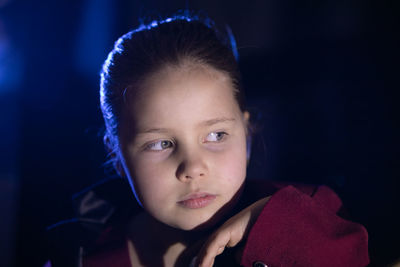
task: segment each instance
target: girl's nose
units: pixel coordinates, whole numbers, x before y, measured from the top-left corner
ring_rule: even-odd
[[[180,163],[177,169],[176,176],[179,180],[184,182],[203,177],[203,178],[207,176],[208,175],[208,171],[207,166],[202,158],[198,156],[193,156],[189,158],[187,158]]]

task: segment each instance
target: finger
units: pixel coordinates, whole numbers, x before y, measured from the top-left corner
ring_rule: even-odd
[[[215,258],[213,258],[210,263],[203,263],[198,266],[200,267],[213,267],[215,260]]]
[[[212,267],[213,267],[215,260],[215,258],[213,258],[209,266]]]
[[[215,257],[220,254],[225,250],[225,248],[229,241],[229,233],[225,233],[222,231],[223,232],[218,232],[216,233],[205,243],[198,256],[198,261],[200,264],[200,266],[213,266],[211,265]]]
[[[225,249],[225,246],[223,246],[216,248],[216,249],[212,247],[211,248],[207,248],[203,254],[198,257],[199,266],[204,267],[212,266],[216,256],[222,254]]]
[[[242,237],[242,235],[238,235],[240,234],[234,232],[230,234],[230,238],[227,244],[226,243],[226,247],[230,247],[228,248],[234,247],[241,241]]]

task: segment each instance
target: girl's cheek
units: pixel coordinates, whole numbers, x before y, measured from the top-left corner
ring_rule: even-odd
[[[204,144],[204,147],[207,151],[212,152],[218,153],[222,153],[222,154],[227,152],[232,149],[231,146],[230,142],[225,142],[227,143],[214,144],[212,143],[208,144]]]
[[[151,155],[143,155],[142,157],[138,157],[132,167],[136,175],[135,175],[137,180],[143,180],[148,183],[149,183],[155,179],[159,181],[161,180],[158,178],[168,175],[169,172],[173,171],[174,167],[170,159],[166,153],[162,154],[154,153],[150,152]]]
[[[132,159],[132,164],[136,169],[141,168],[146,168],[144,169],[152,168],[156,168],[160,165],[162,165],[167,161],[170,156],[171,152],[171,150],[166,150],[164,151],[141,151],[137,153],[136,152],[134,156]]]
[[[216,151],[219,153],[213,153],[214,161],[216,167],[226,172],[235,174],[238,173],[242,174],[244,169],[246,168],[246,150],[242,148],[238,147],[236,148],[238,149],[231,149]]]
[[[131,179],[133,179],[133,183],[135,187],[135,190],[139,195],[143,202],[144,201],[148,200],[149,196],[153,197],[158,195],[160,186],[165,179],[161,179],[165,173],[162,169],[158,168],[153,165],[149,165],[147,160],[142,163],[138,162],[139,163],[134,165],[136,166],[132,166],[132,174]]]
[[[169,162],[173,156],[174,150],[173,148],[169,148],[162,150],[151,150],[150,148],[146,149],[144,145],[138,145],[132,146],[128,153],[128,157],[130,158],[130,162],[133,170],[137,171],[144,169],[144,170],[161,168]]]

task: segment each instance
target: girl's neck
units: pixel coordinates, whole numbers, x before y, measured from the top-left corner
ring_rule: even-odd
[[[132,260],[138,265],[153,266],[187,266],[194,256],[196,256],[204,241],[201,237],[207,236],[204,232],[194,231],[185,231],[173,228],[156,220],[145,212],[142,212],[133,218],[129,226],[129,237],[132,246],[130,254],[136,260]],[[136,262],[137,259],[140,263]]]

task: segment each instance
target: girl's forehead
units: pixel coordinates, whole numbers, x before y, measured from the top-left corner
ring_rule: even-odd
[[[180,67],[169,67],[162,70],[151,76],[143,85],[141,93],[136,95],[129,112],[138,124],[145,123],[150,123],[154,124],[166,122],[176,122],[194,120],[193,123],[199,120],[212,119],[215,117],[232,117],[240,114],[240,110],[234,95],[234,88],[231,79],[223,72],[210,68],[206,68],[199,66],[182,66]]]
[[[180,64],[167,64],[158,70],[149,75],[147,79],[144,80],[144,87],[155,87],[159,87],[162,83],[167,82],[181,82],[183,81],[188,82],[192,81],[194,82],[198,82],[201,80],[211,82],[232,83],[231,79],[227,73],[223,71],[216,69],[210,65],[204,63],[196,62],[192,60],[183,60]]]

